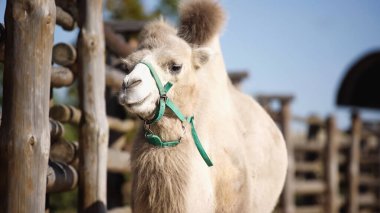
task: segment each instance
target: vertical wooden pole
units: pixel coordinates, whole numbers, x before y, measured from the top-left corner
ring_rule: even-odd
[[[355,213],[359,212],[359,201],[358,203],[359,195],[359,178],[360,170],[359,172],[360,151],[361,129],[361,120],[359,115],[357,112],[353,112],[351,117],[352,127],[352,137],[351,135],[352,142],[350,148],[349,168],[348,173],[349,186],[348,191],[348,213]]]
[[[338,211],[339,194],[338,189],[338,153],[337,134],[335,117],[331,116],[326,120],[327,132],[327,142],[325,148],[325,152],[326,156],[324,168],[325,168],[325,173],[327,185],[326,196],[326,201],[325,212],[330,213],[337,213]]]
[[[289,140],[290,129],[291,113],[291,106],[290,108],[291,99],[287,100],[281,100],[280,123],[280,127],[287,144],[288,160],[288,167],[285,184],[282,196],[283,208],[284,213],[295,213],[295,195],[294,190],[295,185],[294,181],[295,177],[294,170],[295,170],[294,166],[294,151],[293,144]]]
[[[46,178],[50,144],[49,109],[50,76],[54,28],[55,24],[55,8],[54,1],[48,0],[11,0],[7,1],[5,20],[6,32],[4,82],[4,92],[2,120],[0,131],[0,211],[9,213],[38,212],[44,212],[45,208]]]
[[[106,185],[107,163],[108,133],[108,125],[106,117],[105,100],[105,55],[102,14],[102,0],[78,0],[79,18],[80,33],[78,39],[78,67],[80,75],[79,82],[80,103],[82,112],[80,127],[80,137],[79,152],[80,156],[79,171],[79,212],[106,212]]]

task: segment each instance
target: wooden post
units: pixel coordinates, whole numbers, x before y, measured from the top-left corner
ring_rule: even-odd
[[[327,142],[325,148],[326,157],[325,162],[325,174],[327,182],[326,201],[325,212],[332,213],[337,213],[339,210],[339,205],[338,176],[339,175],[338,168],[338,150],[336,122],[334,117],[330,116],[327,120],[326,124],[327,128]]]
[[[351,138],[352,142],[350,148],[349,166],[348,173],[348,182],[349,186],[348,191],[348,213],[354,213],[359,212],[359,177],[360,173],[359,169],[360,157],[360,151],[361,129],[361,120],[359,115],[357,112],[353,112],[351,117],[352,127],[352,134]]]
[[[82,112],[80,127],[79,150],[79,212],[106,212],[106,187],[107,165],[108,135],[108,124],[106,116],[105,101],[105,55],[102,14],[102,0],[78,0],[80,34],[78,38],[78,60],[79,82],[80,104]]]
[[[288,160],[288,169],[286,177],[286,180],[282,196],[283,208],[283,213],[295,213],[295,176],[294,149],[293,144],[289,140],[290,129],[291,113],[291,108],[290,104],[291,102],[291,98],[285,100],[281,100],[280,123],[280,128],[282,132],[287,144]]]
[[[46,179],[50,144],[49,110],[50,76],[54,28],[55,24],[55,8],[54,1],[48,0],[14,0],[7,2],[5,19],[6,31],[4,82],[4,92],[2,120],[0,131],[0,206],[1,212],[13,213],[34,212],[45,212]]]

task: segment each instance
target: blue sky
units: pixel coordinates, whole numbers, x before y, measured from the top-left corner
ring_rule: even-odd
[[[250,79],[245,82],[244,91],[250,93],[287,93],[294,94],[296,99],[293,104],[293,110],[295,114],[306,115],[314,113],[324,116],[331,112],[338,115],[342,126],[347,122],[346,110],[337,110],[335,103],[336,92],[340,81],[351,64],[361,56],[369,51],[380,49],[380,1],[372,0],[356,1],[346,0],[324,1],[243,1],[239,0],[233,1],[222,1],[229,15],[227,26],[221,38],[226,64],[231,69],[250,69]],[[366,117],[379,117],[377,113],[365,113]]]
[[[348,119],[347,110],[338,109],[335,105],[335,98],[338,85],[346,71],[354,61],[367,52],[380,49],[380,0],[363,0],[359,1],[349,0],[317,0],[299,1],[292,0],[284,1],[220,0],[228,15],[227,23],[221,38],[222,47],[226,64],[229,70],[239,70],[244,69],[250,71],[250,77],[243,83],[243,91],[250,94],[266,93],[285,94],[293,94],[295,98],[292,107],[294,114],[306,116],[312,113],[324,116],[330,113],[337,115],[341,126],[346,126]],[[74,41],[77,34],[57,29],[55,41]],[[380,118],[380,112],[367,112],[363,115],[368,118]],[[142,0],[147,4],[147,11],[155,6],[156,0]],[[1,3],[0,17],[3,18],[4,2]]]

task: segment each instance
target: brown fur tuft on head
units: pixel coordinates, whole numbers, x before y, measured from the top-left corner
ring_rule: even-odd
[[[158,19],[158,20],[153,21],[144,26],[144,27],[140,33],[139,38],[140,42],[139,47],[141,49],[145,49],[145,48],[149,49],[156,48],[163,45],[168,42],[168,36],[171,35],[175,35],[177,34],[177,30],[162,19]]]
[[[179,9],[180,19],[180,23],[178,35],[186,41],[191,44],[200,45],[206,44],[208,42],[221,31],[225,18],[225,14],[222,8],[218,3],[213,0],[186,0],[181,3]]]

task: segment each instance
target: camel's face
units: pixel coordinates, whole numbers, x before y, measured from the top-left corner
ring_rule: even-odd
[[[187,100],[191,100],[191,97],[195,95],[196,71],[199,67],[198,60],[208,59],[207,50],[203,49],[193,49],[184,41],[177,37],[173,37],[170,42],[156,48],[147,49],[145,48],[132,54],[124,61],[130,73],[124,78],[123,87],[119,97],[120,103],[124,105],[129,112],[136,114],[145,119],[150,119],[154,116],[160,96],[156,83],[150,72],[149,68],[146,65],[138,62],[149,63],[157,74],[164,86],[168,82],[174,83],[167,96],[179,106],[186,103]]]

